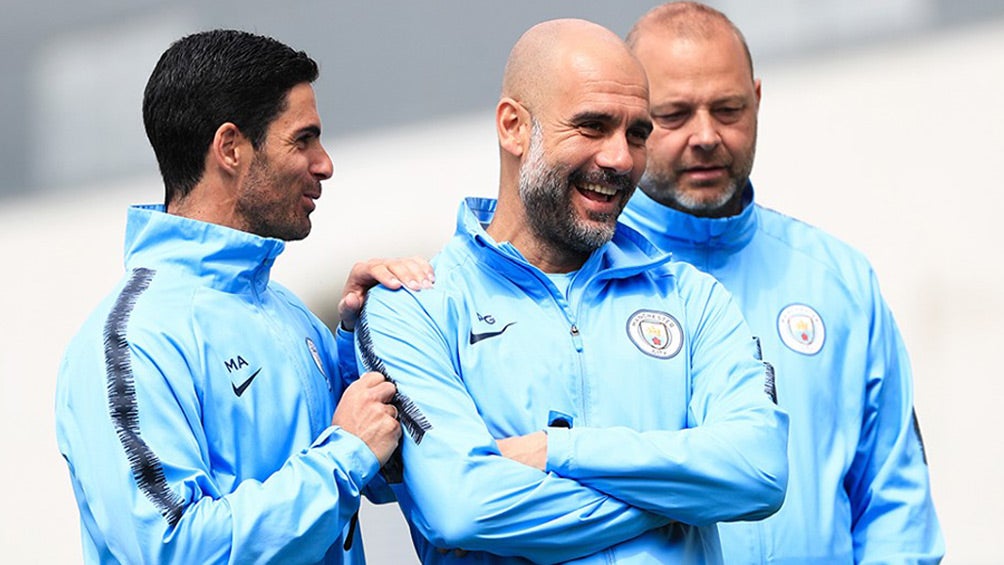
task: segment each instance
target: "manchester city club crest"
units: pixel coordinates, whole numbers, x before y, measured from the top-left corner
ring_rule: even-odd
[[[671,358],[680,352],[683,344],[682,330],[677,320],[667,313],[647,310],[639,310],[630,316],[626,327],[627,333],[632,342],[645,354],[659,358]]]
[[[820,351],[825,341],[825,327],[820,316],[812,307],[801,304],[793,304],[784,308],[779,314],[777,324],[779,336],[784,344],[796,352],[808,355],[814,355]]]

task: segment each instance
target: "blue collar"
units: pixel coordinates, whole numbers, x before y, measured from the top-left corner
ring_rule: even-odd
[[[644,233],[660,248],[671,250],[707,248],[735,251],[744,247],[752,240],[758,225],[757,206],[753,204],[754,194],[752,184],[747,184],[743,197],[743,210],[736,216],[717,218],[698,217],[669,207],[657,202],[639,189],[632,197],[624,213],[629,224],[636,226]]]
[[[166,213],[162,205],[136,205],[128,209],[125,245],[125,260],[127,270],[139,267],[177,269],[202,279],[206,285],[228,292],[238,292],[252,288],[261,291],[268,285],[271,266],[278,255],[283,251],[285,244],[282,240],[263,237],[218,225]]]
[[[668,262],[671,258],[670,254],[660,250],[632,228],[618,223],[613,239],[591,254],[579,272],[589,278],[596,274],[601,274],[606,277],[619,278],[630,276]],[[493,251],[486,253],[476,252],[481,260],[486,261],[496,269],[503,268],[507,271],[540,271],[527,262],[518,250],[508,242],[496,242],[484,229],[490,222],[497,206],[497,200],[489,198],[469,197],[461,203],[457,219],[457,235],[465,237],[474,247]],[[519,264],[518,270],[510,268]],[[504,262],[510,267],[503,267]]]

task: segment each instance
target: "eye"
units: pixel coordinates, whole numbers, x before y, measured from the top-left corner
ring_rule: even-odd
[[[318,142],[320,138],[320,131],[313,128],[307,128],[298,132],[293,138],[293,142],[298,149],[305,149]]]
[[[683,125],[689,118],[690,112],[682,110],[670,113],[657,115],[653,117],[654,122],[661,127],[669,129],[674,129]]]
[[[605,132],[605,127],[603,123],[596,121],[582,122],[578,127],[585,134],[591,136],[597,135],[601,135]]]
[[[651,132],[649,129],[637,128],[632,128],[627,131],[627,139],[629,143],[640,146],[644,146]]]
[[[718,120],[724,123],[732,123],[737,121],[741,118],[743,109],[742,107],[736,107],[728,106],[714,109],[714,113]]]

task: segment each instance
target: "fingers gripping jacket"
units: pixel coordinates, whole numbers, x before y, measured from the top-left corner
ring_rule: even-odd
[[[400,421],[404,429],[417,444],[421,443],[426,432],[432,428],[431,424],[413,401],[399,391],[391,398],[390,403],[397,408]],[[364,307],[356,326],[356,335],[364,370],[378,372],[391,382],[395,382],[388,374],[383,361],[375,354]],[[399,446],[391,458],[381,470],[386,480],[391,483],[399,483],[402,479],[402,464]]]

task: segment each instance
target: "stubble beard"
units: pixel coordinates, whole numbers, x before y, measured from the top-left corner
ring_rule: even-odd
[[[710,198],[705,193],[694,190],[684,190],[679,186],[680,174],[667,167],[661,167],[656,170],[651,165],[653,161],[650,153],[649,164],[639,183],[640,188],[648,195],[658,202],[674,209],[700,217],[724,217],[741,196],[749,180],[755,154],[755,143],[746,158],[738,164],[734,161],[729,167],[729,183],[721,190],[716,192]]]
[[[571,251],[577,254],[589,254],[611,240],[614,234],[617,214],[589,213],[588,222],[578,218],[572,206],[571,195],[573,181],[567,167],[559,164],[552,166],[546,162],[543,150],[543,136],[538,121],[532,120],[531,140],[526,159],[521,165],[519,173],[519,192],[531,230],[537,239],[554,249]]]
[[[694,215],[713,217],[723,210],[735,197],[739,189],[740,181],[733,177],[723,191],[717,191],[713,197],[700,197],[691,192],[679,189],[678,177],[662,172],[651,172],[647,169],[639,184],[643,191],[655,200],[666,206]],[[745,187],[745,179],[740,182]]]
[[[289,241],[301,240],[307,237],[312,227],[308,216],[301,220],[296,213],[298,209],[289,207],[289,202],[284,198],[277,199],[274,192],[284,183],[271,168],[267,159],[262,153],[257,153],[249,169],[247,178],[235,206],[236,211],[245,221],[247,225],[246,231],[259,236]]]

